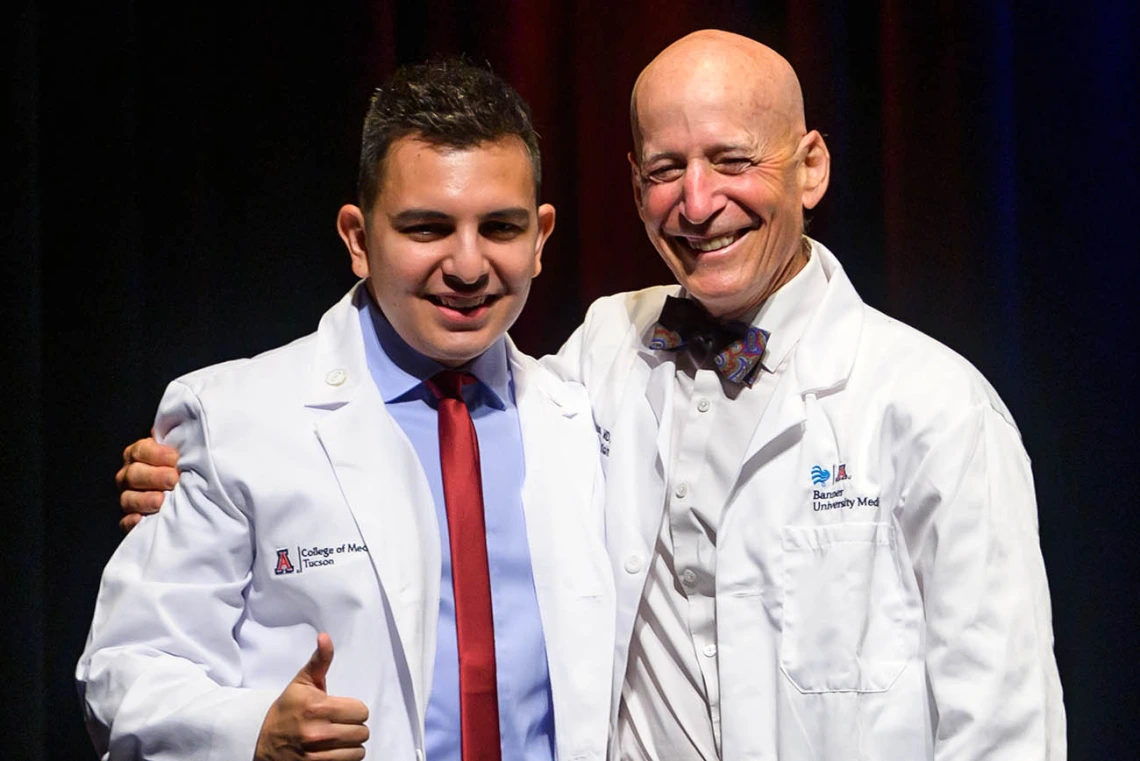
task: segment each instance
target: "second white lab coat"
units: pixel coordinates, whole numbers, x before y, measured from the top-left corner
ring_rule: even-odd
[[[92,735],[105,758],[249,760],[268,707],[313,652],[317,631],[329,631],[336,651],[327,682],[330,694],[360,699],[370,708],[368,756],[379,759],[422,759],[424,714],[432,681],[440,583],[440,539],[429,485],[411,444],[386,410],[367,368],[353,292],[325,315],[316,334],[260,356],[200,370],[170,384],[155,421],[158,438],[180,450],[181,480],[158,515],[147,517],[124,541],[106,568],[87,645],[76,672]],[[558,759],[602,759],[605,754],[614,632],[613,583],[603,541],[602,491],[594,432],[583,388],[563,383],[510,346],[525,457],[524,507],[534,578],[549,660]]]
[[[1065,758],[1064,710],[1052,648],[1050,603],[1037,532],[1036,505],[1029,461],[1010,414],[988,383],[965,360],[926,336],[864,305],[831,252],[814,242],[828,279],[827,290],[747,447],[717,529],[716,605],[723,760],[728,761],[896,761]],[[615,708],[626,667],[630,636],[664,511],[675,367],[671,354],[646,349],[646,339],[673,285],[603,298],[592,306],[583,325],[548,366],[588,386],[607,478],[607,535],[618,591],[618,643],[613,684]]]

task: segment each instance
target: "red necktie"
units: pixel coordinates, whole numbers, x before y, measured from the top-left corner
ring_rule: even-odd
[[[499,761],[501,756],[491,592],[489,578],[478,443],[475,428],[462,394],[462,387],[477,381],[471,374],[445,370],[424,382],[438,399],[438,429],[443,487],[449,530],[458,650],[462,761]]]

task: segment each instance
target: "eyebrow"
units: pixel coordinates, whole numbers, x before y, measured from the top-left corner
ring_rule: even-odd
[[[390,222],[396,226],[430,221],[443,222],[451,220],[451,216],[439,211],[427,209],[405,209],[390,217]]]
[[[526,208],[518,207],[511,207],[493,211],[483,215],[482,219],[492,219],[505,221],[520,225],[520,226],[529,223],[530,217],[530,213]]]
[[[709,147],[706,151],[706,155],[714,156],[739,151],[749,151],[755,148],[744,143],[721,143]],[[675,151],[660,151],[645,158],[643,163],[648,164],[665,159],[682,160],[686,157]]]

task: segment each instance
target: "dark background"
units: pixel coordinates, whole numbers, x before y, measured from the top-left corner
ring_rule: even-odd
[[[983,371],[1011,407],[1035,465],[1042,545],[1052,587],[1057,657],[1066,694],[1072,759],[1133,759],[1137,737],[1135,536],[1137,532],[1136,372],[1138,12],[1135,2],[770,2],[641,0],[637,2],[313,2],[148,3],[112,0],[89,4],[22,0],[3,32],[7,171],[2,256],[5,315],[2,582],[6,759],[75,759],[90,755],[71,678],[93,606],[101,567],[119,540],[113,475],[123,446],[145,433],[166,381],[195,367],[263,350],[313,330],[320,314],[352,284],[348,258],[333,228],[336,209],[353,198],[359,128],[370,89],[402,62],[462,51],[508,78],[531,103],[545,144],[545,199],[559,208],[558,227],[515,339],[533,353],[554,350],[597,295],[669,279],[636,221],[626,170],[628,92],[637,73],[663,45],[706,25],[736,31],[768,43],[789,58],[802,78],[810,125],[825,133],[833,158],[831,190],[815,213],[810,232],[837,253],[867,301],[953,346]]]

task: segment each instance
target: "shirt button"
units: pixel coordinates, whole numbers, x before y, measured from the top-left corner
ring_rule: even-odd
[[[337,386],[344,384],[347,379],[347,372],[344,370],[339,368],[329,371],[326,375],[325,381],[328,385]]]
[[[703,413],[708,411],[711,405],[710,401],[706,398],[702,398],[697,402],[697,407],[698,411]]]
[[[642,570],[643,565],[643,561],[641,557],[637,555],[629,555],[624,563],[624,567],[627,572],[631,574],[636,574]]]
[[[686,569],[681,575],[681,580],[684,585],[689,586],[693,585],[696,580],[696,576],[695,572],[691,569]]]
[[[714,644],[708,644],[702,649],[702,653],[707,657],[712,657],[716,656],[717,652],[717,646]]]
[[[681,483],[676,486],[675,491],[675,496],[679,499],[683,499],[687,495],[688,491],[688,487],[686,483]]]

